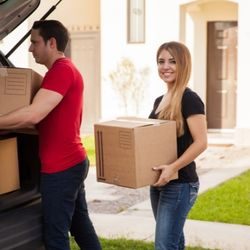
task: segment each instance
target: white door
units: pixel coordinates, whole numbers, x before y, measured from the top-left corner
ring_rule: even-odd
[[[99,32],[71,32],[70,51],[70,55],[73,61],[77,66],[83,76],[85,85],[84,100],[83,120],[81,128],[81,133],[86,134],[93,133],[93,124],[100,119],[100,45]]]

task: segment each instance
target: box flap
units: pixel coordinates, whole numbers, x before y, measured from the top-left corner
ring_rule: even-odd
[[[170,122],[166,120],[152,119],[150,119],[137,117],[133,117],[131,116],[129,117],[119,117],[114,120],[106,121],[98,123],[95,125],[100,125],[126,128],[132,128],[149,126],[154,125]]]

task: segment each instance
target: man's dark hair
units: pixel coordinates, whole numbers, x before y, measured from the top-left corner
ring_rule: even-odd
[[[68,42],[69,38],[68,30],[66,28],[62,23],[56,20],[42,20],[38,21],[35,21],[32,27],[32,29],[39,30],[39,32],[40,36],[44,38],[45,44],[51,38],[55,38],[55,39],[57,43],[57,47],[58,51],[64,52]]]

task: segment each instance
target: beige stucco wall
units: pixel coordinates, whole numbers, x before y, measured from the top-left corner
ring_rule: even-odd
[[[100,23],[99,12],[99,4],[100,0],[75,0],[71,1],[67,0],[63,0],[58,6],[56,10],[51,14],[49,18],[53,18],[60,19],[63,23],[69,27],[72,27],[76,29],[95,30],[99,30]],[[47,10],[52,6],[52,2],[55,3],[58,1],[44,0],[41,3],[40,10],[36,12],[37,15],[41,15],[43,11]]]
[[[79,32],[86,31],[99,31],[100,27],[100,15],[99,11],[100,9],[99,4],[100,0],[77,0],[71,1],[67,0],[63,0],[51,14],[47,19],[56,19],[60,21],[68,28],[70,32],[81,31]],[[31,27],[34,21],[39,19],[54,5],[59,1],[57,0],[42,0],[39,7],[29,19],[29,27]],[[37,71],[43,75],[46,71],[45,67],[35,63],[31,55],[29,55],[29,65]]]
[[[46,19],[57,19],[61,21],[68,27],[70,31],[99,31],[100,27],[100,15],[99,11],[100,9],[99,4],[100,0],[76,0],[72,1],[64,0],[57,6],[56,10]],[[0,42],[1,50],[6,54],[16,43],[28,30],[32,25],[34,21],[39,19],[54,5],[59,1],[57,0],[42,0],[39,6],[35,12],[22,24],[2,41]],[[43,66],[40,66],[35,63],[32,57],[28,52],[29,42],[28,38],[14,53],[9,59],[18,67],[29,67],[33,68],[39,72],[43,74],[46,70]]]

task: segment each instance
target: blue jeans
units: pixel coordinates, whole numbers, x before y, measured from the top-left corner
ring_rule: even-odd
[[[188,213],[192,207],[197,197],[199,186],[199,182],[191,183],[181,183],[171,182],[166,185],[160,188],[154,187],[150,187],[150,194],[151,204],[154,216],[156,221],[155,242],[155,250],[185,250],[185,242],[183,230],[185,221]]]
[[[41,174],[41,189],[42,199],[43,219],[44,239],[46,250],[70,250],[69,237],[69,230],[81,250],[102,250],[94,228],[88,214],[87,204],[85,196],[84,181],[88,173],[89,165],[88,159],[87,159],[73,167],[59,173],[47,174]]]

